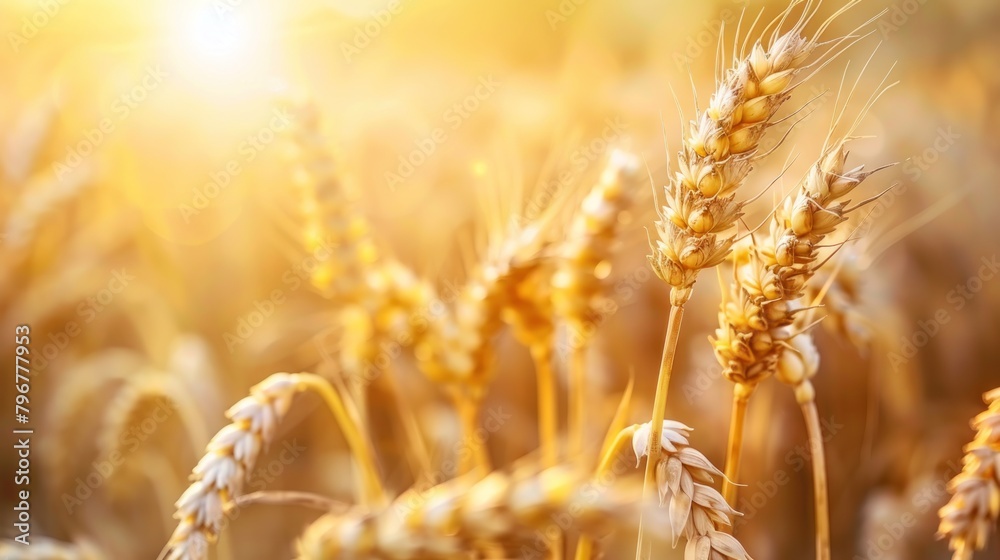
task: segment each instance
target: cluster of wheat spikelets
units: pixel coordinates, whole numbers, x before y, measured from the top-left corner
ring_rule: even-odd
[[[985,394],[984,399],[989,408],[974,419],[971,425],[978,431],[975,439],[965,447],[964,469],[948,485],[953,498],[940,511],[941,522],[939,530],[940,536],[948,538],[956,560],[969,560],[975,551],[985,548],[990,535],[995,530],[1000,514],[1000,387]]]

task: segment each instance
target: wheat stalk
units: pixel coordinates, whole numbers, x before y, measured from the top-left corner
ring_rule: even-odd
[[[160,556],[169,560],[203,560],[207,558],[209,545],[215,542],[219,532],[226,523],[226,506],[241,490],[246,479],[252,471],[259,455],[274,439],[280,422],[289,408],[296,393],[308,390],[316,391],[327,403],[342,429],[354,455],[361,465],[363,496],[369,501],[379,502],[384,495],[375,470],[374,454],[368,441],[364,439],[344,407],[340,398],[325,380],[312,374],[277,373],[251,388],[249,395],[232,406],[225,414],[232,422],[218,432],[208,444],[206,453],[192,472],[192,483],[176,503],[178,525]]]
[[[940,520],[938,538],[948,538],[954,560],[970,560],[976,550],[984,549],[1000,515],[1000,387],[987,392],[983,397],[989,408],[975,417],[971,425],[978,432],[972,442],[966,446],[962,472],[950,481],[948,488],[952,496],[948,504],[939,510]]]

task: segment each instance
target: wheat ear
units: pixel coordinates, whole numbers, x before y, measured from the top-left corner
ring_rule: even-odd
[[[260,452],[273,442],[280,422],[289,408],[296,393],[308,390],[316,391],[327,403],[344,433],[352,452],[361,465],[363,494],[369,502],[379,503],[384,495],[375,470],[374,455],[369,442],[364,439],[344,407],[340,397],[325,380],[315,375],[303,373],[295,374],[277,373],[251,388],[250,395],[235,404],[225,414],[232,422],[218,432],[208,444],[206,453],[192,472],[192,483],[176,503],[178,525],[160,556],[169,560],[205,560],[208,556],[208,546],[213,543],[226,522],[225,507],[241,490],[246,479],[252,472]]]
[[[586,338],[589,333],[588,322],[592,319],[594,307],[604,292],[606,273],[600,267],[608,265],[621,229],[621,216],[631,205],[638,182],[639,163],[637,157],[617,149],[612,153],[598,182],[586,196],[557,255],[557,268],[552,279],[554,309],[572,333],[577,334],[579,339],[572,347],[570,390],[569,453],[577,457],[583,452],[586,393],[585,365],[588,345]]]
[[[292,184],[299,202],[298,218],[301,222],[300,232],[302,245],[310,254],[324,247],[332,254],[317,265],[311,274],[311,283],[328,298],[339,303],[349,303],[363,299],[367,288],[365,284],[365,271],[378,260],[378,251],[372,238],[368,221],[359,214],[342,182],[328,141],[321,129],[321,115],[318,107],[313,102],[297,102],[289,133],[291,141],[286,146],[292,169]]]
[[[691,428],[679,422],[664,419],[661,426],[660,447],[663,452],[655,467],[655,481],[659,492],[661,504],[666,504],[674,546],[682,536],[687,541],[685,558],[708,558],[722,560],[726,558],[745,560],[751,558],[736,538],[725,532],[724,528],[732,526],[732,518],[739,515],[710,484],[723,475],[703,454],[689,445]],[[633,449],[638,461],[648,455],[648,435],[651,431],[650,424],[632,425],[625,433],[631,432]]]
[[[975,439],[965,447],[966,454],[963,460],[963,471],[948,483],[952,498],[939,512],[941,520],[938,534],[940,538],[948,538],[950,550],[954,551],[953,560],[970,560],[975,551],[985,548],[991,533],[995,530],[1000,513],[1000,387],[983,395],[989,409],[976,416],[971,425],[977,432]]]
[[[612,527],[626,527],[637,520],[641,506],[637,488],[605,488],[577,468],[561,466],[539,472],[523,469],[510,474],[496,471],[481,479],[466,476],[449,481],[425,491],[404,493],[386,509],[334,513],[322,517],[306,529],[297,546],[299,560],[330,560],[340,558],[380,558],[398,560],[418,558],[469,559],[471,551],[485,541],[501,541],[509,544],[508,548],[521,544],[521,553],[537,529],[543,529],[558,519],[564,528],[590,534],[602,534]]]

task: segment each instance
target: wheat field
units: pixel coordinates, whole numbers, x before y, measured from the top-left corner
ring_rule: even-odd
[[[1000,142],[1000,6],[989,0],[623,0],[517,0],[489,3],[448,0],[149,0],[11,0],[0,5],[0,67],[8,78],[0,89],[0,308],[9,374],[0,395],[5,404],[0,560],[660,559],[995,559],[1000,496],[1000,253]]]

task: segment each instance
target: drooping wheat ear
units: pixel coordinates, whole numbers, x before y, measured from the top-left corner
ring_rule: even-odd
[[[510,474],[496,471],[481,479],[461,477],[421,492],[406,492],[386,509],[325,515],[307,528],[297,545],[299,560],[331,560],[340,558],[391,559],[436,558],[456,560],[469,558],[481,543],[490,541],[506,543],[506,559],[535,548],[531,539],[558,520],[561,528],[600,535],[615,527],[627,527],[636,522],[641,508],[638,489],[623,483],[609,489],[577,468],[560,466],[538,472],[527,470]],[[663,521],[662,511],[652,513]]]
[[[31,537],[30,545],[26,546],[17,542],[6,540],[0,541],[0,558],[7,560],[104,560],[108,558],[94,545],[84,541],[76,543],[66,543],[43,537]]]
[[[948,538],[950,549],[954,551],[953,560],[970,560],[975,551],[985,548],[991,533],[995,530],[1000,514],[1000,387],[983,395],[989,408],[974,418],[971,426],[978,431],[974,440],[965,447],[966,454],[963,460],[963,470],[948,485],[953,498],[939,510],[940,519],[939,538]]]
[[[371,237],[369,223],[357,210],[350,195],[343,186],[328,142],[321,129],[320,112],[317,106],[310,102],[297,102],[289,134],[292,141],[288,148],[292,165],[292,179],[300,205],[298,217],[302,220],[301,243],[310,254],[325,254],[311,274],[311,283],[326,296],[337,302],[351,302],[363,299],[367,290],[364,273],[378,258],[378,252],[374,241]]]
[[[707,558],[721,560],[728,558],[745,560],[751,558],[736,538],[724,531],[732,525],[732,519],[739,515],[710,484],[723,475],[703,454],[689,445],[691,428],[679,422],[663,419],[660,440],[662,454],[655,465],[656,481],[661,503],[666,505],[674,546],[682,536],[687,541],[685,558]],[[632,445],[638,461],[648,455],[648,442],[650,424],[633,425],[625,430],[632,432]]]
[[[554,309],[570,331],[578,335],[569,338],[575,342],[572,348],[570,391],[570,453],[576,457],[583,451],[586,392],[585,365],[588,346],[585,340],[585,333],[589,333],[588,322],[592,320],[595,306],[603,295],[613,250],[621,229],[621,218],[637,194],[639,161],[635,156],[616,149],[612,154],[598,182],[585,198],[557,255],[557,269],[552,278]]]
[[[228,410],[226,415],[232,422],[217,433],[208,445],[206,454],[192,472],[192,483],[176,503],[178,525],[160,556],[169,560],[205,560],[208,556],[208,549],[227,522],[225,507],[241,490],[245,481],[252,471],[259,455],[274,440],[279,423],[290,407],[295,394],[307,390],[316,391],[327,403],[342,429],[354,455],[361,465],[363,496],[377,504],[383,498],[382,489],[375,470],[374,455],[369,442],[364,439],[344,407],[340,397],[324,379],[312,374],[277,373],[251,388],[250,394]]]

